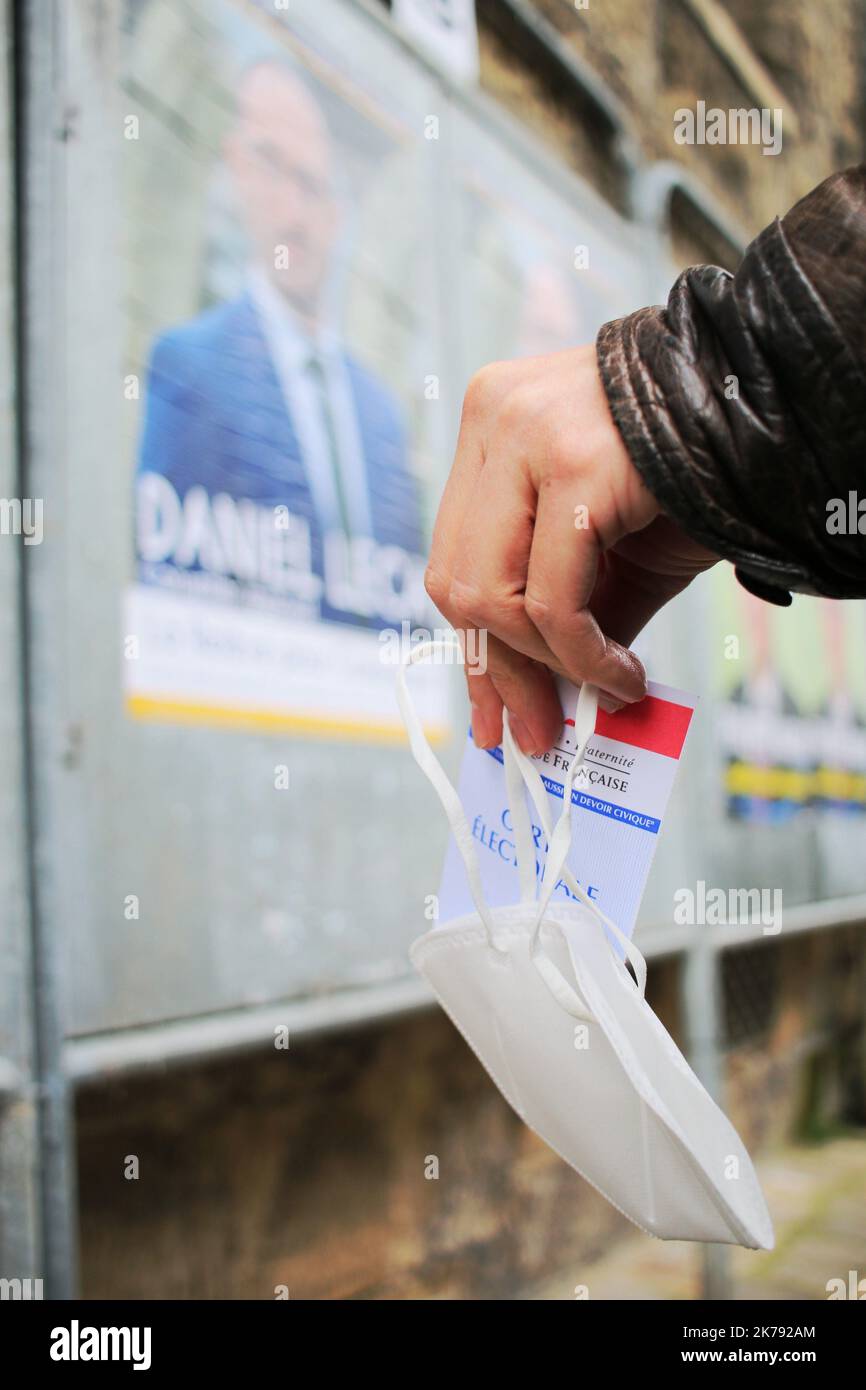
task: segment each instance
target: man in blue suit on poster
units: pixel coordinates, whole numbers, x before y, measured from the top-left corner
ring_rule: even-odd
[[[406,432],[398,403],[382,383],[350,357],[329,319],[327,293],[340,220],[330,136],[320,107],[302,78],[276,61],[261,61],[247,70],[237,93],[237,116],[225,145],[225,159],[253,254],[241,296],[163,334],[153,347],[137,479],[139,579],[219,602],[242,603],[295,617],[379,628],[429,613],[423,589],[423,539],[417,489],[408,465]]]

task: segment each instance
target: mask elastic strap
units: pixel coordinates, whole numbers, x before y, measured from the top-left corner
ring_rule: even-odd
[[[407,731],[411,750],[416,761],[437,792],[452,830],[457,847],[465,866],[471,895],[479,916],[485,928],[490,947],[502,954],[508,954],[496,943],[491,915],[484,896],[474,840],[458,794],[432,750],[424,732],[421,721],[409,694],[406,678],[406,669],[423,657],[436,651],[457,650],[463,652],[456,635],[453,641],[449,638],[425,641],[410,647],[397,672],[397,699]]]
[[[511,733],[508,710],[503,709],[503,757],[508,801],[515,844],[521,903],[526,904],[534,903],[537,894],[536,877],[536,845],[526,804],[524,775],[515,755],[519,751]]]
[[[533,942],[537,941],[542,919],[550,898],[561,875],[571,846],[572,832],[571,812],[572,804],[572,792],[578,768],[582,763],[587,743],[594,732],[597,712],[597,689],[585,681],[579,691],[574,721],[576,748],[564,781],[563,792],[563,808],[550,836],[545,873],[539,896]],[[537,786],[544,787],[539,773]],[[584,893],[580,900],[591,902]]]
[[[570,825],[566,824],[563,833],[563,816],[552,833],[546,790],[535,765],[515,744],[506,711],[503,717],[503,751],[509,800],[521,878],[521,899],[527,904],[536,899],[536,869],[535,844],[527,812],[525,789],[537,804],[548,839],[547,860],[541,895],[537,899],[534,925],[529,944],[530,959],[555,1000],[564,1011],[578,1020],[593,1022],[593,1015],[574,987],[540,947],[540,930],[548,902],[563,867],[555,862],[567,854],[570,841]],[[581,735],[571,769],[579,763],[583,745],[594,730],[596,703],[595,692],[584,684],[580,717]]]
[[[534,843],[526,814],[525,801],[518,777],[522,778],[539,815],[548,843],[547,860],[542,894],[539,899],[531,948],[535,960],[543,915],[557,883],[561,877],[571,892],[618,941],[634,970],[641,997],[645,994],[647,971],[645,958],[633,942],[600,909],[576,880],[566,862],[571,843],[571,821],[572,793],[577,771],[582,762],[588,741],[594,731],[597,708],[597,691],[586,683],[581,688],[575,715],[576,750],[563,787],[563,811],[553,827],[547,790],[536,765],[515,743],[505,719],[503,745],[512,818],[516,833],[518,857],[522,849],[519,827],[523,821],[527,825],[526,840],[531,848],[532,893],[534,897]],[[625,976],[631,985],[631,978],[625,970]]]

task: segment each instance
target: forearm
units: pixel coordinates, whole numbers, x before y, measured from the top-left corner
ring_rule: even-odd
[[[840,597],[866,597],[866,537],[829,526],[831,500],[845,498],[859,487],[866,495],[866,165],[827,180],[753,241],[734,277],[712,265],[693,267],[679,276],[665,308],[649,308],[603,326],[597,340],[599,366],[611,411],[635,466],[665,512],[690,536],[733,562],[746,586],[777,602],[789,602],[788,589]]]

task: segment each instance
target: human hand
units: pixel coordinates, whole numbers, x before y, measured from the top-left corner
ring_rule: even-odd
[[[455,459],[436,521],[426,583],[432,600],[456,630],[487,630],[487,671],[466,667],[474,736],[477,745],[490,748],[502,740],[502,705],[507,706],[514,736],[525,753],[546,752],[560,732],[563,717],[551,672],[596,684],[607,709],[642,699],[646,692],[646,672],[628,645],[656,611],[719,557],[691,540],[666,518],[634,467],[611,416],[597,367],[595,347],[589,346],[539,357],[491,364],[475,375],[466,392]]]

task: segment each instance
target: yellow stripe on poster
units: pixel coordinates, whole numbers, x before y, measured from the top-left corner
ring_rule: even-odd
[[[250,731],[271,733],[296,732],[324,739],[340,739],[391,744],[407,743],[405,730],[399,721],[352,720],[295,714],[266,708],[226,706],[165,697],[160,698],[128,694],[125,698],[125,709],[133,719],[205,726],[242,728]],[[442,744],[450,737],[450,730],[446,725],[425,726],[425,732],[432,743]]]
[[[858,803],[866,802],[866,778],[854,772],[822,766],[815,773],[816,794],[830,800]]]
[[[824,767],[806,771],[779,767],[767,767],[735,761],[726,769],[725,784],[728,794],[758,797],[762,799],[778,799],[806,803],[815,798],[858,805],[866,804],[866,779],[862,774]]]
[[[806,802],[812,793],[812,773],[791,769],[753,765],[737,761],[729,765],[724,782],[730,794],[753,796],[760,798]]]

